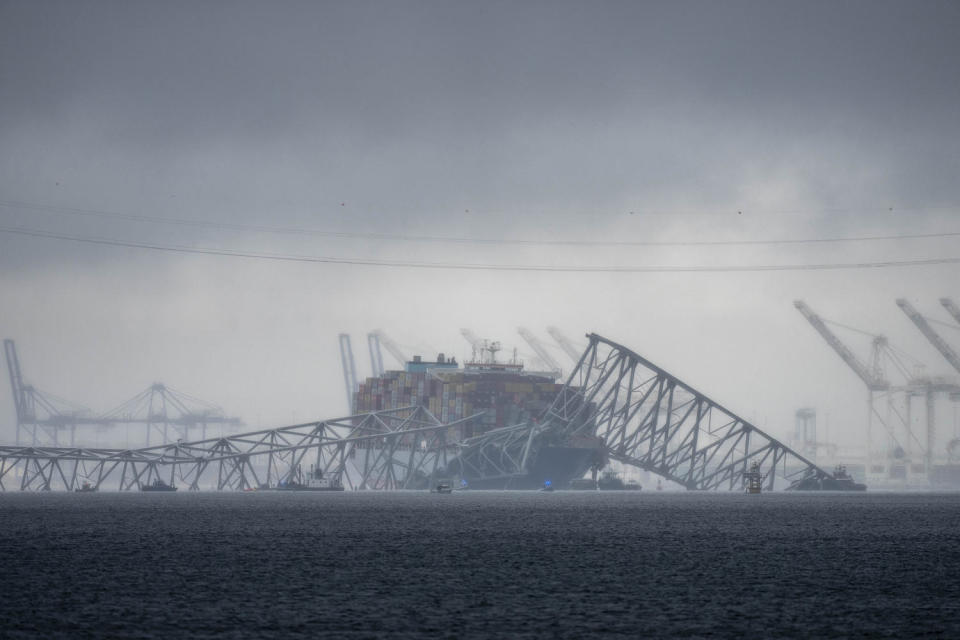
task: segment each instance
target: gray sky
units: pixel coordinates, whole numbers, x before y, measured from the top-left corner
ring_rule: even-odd
[[[960,232],[960,6],[955,2],[384,3],[250,2],[72,2],[0,2],[0,225],[122,240],[290,254],[439,262],[563,265],[765,265],[960,257],[958,237],[830,244],[642,247],[474,244],[377,240],[149,223],[70,210],[348,232],[530,240],[714,241]],[[345,411],[335,334],[351,331],[361,370],[368,370],[364,333],[382,327],[399,342],[467,355],[459,326],[514,344],[516,326],[558,325],[572,336],[595,330],[628,345],[779,436],[788,433],[796,407],[809,404],[830,413],[831,435],[854,443],[865,413],[861,385],[790,305],[802,297],[826,317],[889,336],[941,374],[949,368],[892,303],[905,294],[926,314],[947,321],[936,297],[959,296],[957,264],[893,269],[754,273],[527,273],[288,263],[108,247],[0,233],[0,331],[18,341],[26,374],[36,385],[104,410],[156,380],[221,404],[254,426],[329,417]],[[13,404],[0,393],[0,438],[12,438]],[[870,340],[843,333],[864,357]],[[942,330],[960,346],[960,331]]]

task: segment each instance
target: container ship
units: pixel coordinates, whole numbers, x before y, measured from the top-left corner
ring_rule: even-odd
[[[442,352],[432,362],[415,355],[401,371],[388,371],[378,377],[370,377],[362,382],[353,397],[353,409],[355,414],[416,405],[425,407],[442,422],[452,422],[477,415],[474,419],[452,429],[447,441],[458,442],[500,428],[536,420],[551,404],[564,385],[557,383],[559,372],[526,371],[515,355],[510,362],[497,362],[499,343],[485,343],[483,349],[461,367],[455,358],[447,358]],[[472,477],[454,461],[446,472],[456,486],[474,489],[540,489],[547,483],[558,488],[567,488],[571,481],[582,477],[592,468],[602,466],[598,458],[601,451],[599,439],[580,437],[568,442],[540,442],[535,444],[524,476],[505,479]]]

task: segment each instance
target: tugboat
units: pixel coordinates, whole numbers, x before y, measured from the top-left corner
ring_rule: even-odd
[[[80,488],[75,489],[75,492],[97,492],[97,488],[91,485],[90,481],[84,481]]]
[[[452,488],[449,484],[445,483],[439,483],[434,486],[430,491],[431,493],[446,494],[452,493]]]
[[[790,488],[794,490],[811,491],[867,491],[866,484],[858,483],[849,475],[844,464],[838,464],[835,468],[833,476],[820,478],[814,477],[805,478],[795,483]]]
[[[177,492],[177,487],[165,483],[160,479],[158,478],[151,484],[141,486],[141,491],[146,492]]]
[[[637,481],[632,479],[625,482],[618,473],[611,470],[606,470],[597,481],[595,485],[589,487],[604,491],[619,490],[639,490],[643,488]]]
[[[847,471],[846,465],[838,464],[833,471],[833,482],[827,481],[824,482],[824,488],[829,488],[825,485],[830,485],[829,489],[833,491],[867,491],[867,485],[854,481],[853,477]]]
[[[754,461],[749,472],[744,473],[744,478],[746,485],[746,494],[762,494],[763,476],[760,470],[760,462]]]
[[[846,466],[842,464],[838,464],[835,468],[834,473],[833,482],[824,484],[832,484],[831,490],[852,491],[866,491],[866,484],[856,483],[846,470]]]

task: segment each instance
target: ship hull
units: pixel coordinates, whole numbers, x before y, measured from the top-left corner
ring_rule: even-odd
[[[581,477],[588,471],[595,456],[595,450],[588,448],[549,446],[539,450],[526,475],[507,478],[472,478],[467,475],[464,479],[470,489],[505,490],[539,490],[549,482],[550,486],[564,488],[573,480]]]

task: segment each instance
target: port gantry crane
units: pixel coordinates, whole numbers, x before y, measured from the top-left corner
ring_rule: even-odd
[[[239,418],[227,416],[223,409],[217,405],[173,389],[162,383],[157,382],[113,409],[99,416],[105,424],[136,424],[145,426],[145,444],[150,447],[151,435],[158,435],[162,444],[178,440],[191,440],[191,429],[200,430],[200,439],[207,439],[207,428],[216,425],[227,427],[231,430],[244,424]]]
[[[385,371],[383,363],[382,353],[379,336],[375,332],[367,333],[368,350],[371,362],[371,369],[373,377],[378,377],[383,375]]]
[[[55,444],[59,444],[62,432],[69,432],[70,446],[75,443],[77,426],[89,424],[100,425],[106,424],[103,420],[93,416],[90,409],[43,391],[25,382],[14,340],[4,339],[4,348],[16,416],[16,441],[18,445],[24,438],[34,445],[47,439]]]
[[[885,391],[890,388],[890,384],[886,379],[881,367],[879,354],[887,342],[885,336],[879,335],[873,338],[873,356],[871,360],[871,364],[868,368],[827,326],[824,320],[817,314],[802,300],[795,300],[794,305],[800,312],[834,350],[865,384],[870,391]]]
[[[550,370],[558,375],[561,373],[561,367],[546,349],[545,347],[533,333],[524,327],[518,327],[518,333],[534,351],[538,357]]]
[[[960,308],[958,308],[951,298],[944,297],[939,299],[940,304],[945,308],[956,321],[958,323],[960,323]]]
[[[577,349],[569,339],[556,327],[551,326],[547,328],[547,331],[551,336],[570,358],[575,364],[579,362],[581,351]]]
[[[355,362],[351,342],[350,335],[345,333],[340,333],[338,337],[344,380],[348,410],[348,412],[353,412],[353,393],[358,388]]]
[[[370,334],[376,336],[379,345],[381,345],[391,354],[401,367],[405,366],[409,359],[407,355],[396,342],[389,337],[383,330],[377,329]],[[382,364],[382,356],[380,360]]]
[[[960,357],[952,347],[934,330],[925,317],[916,310],[906,299],[901,298],[896,300],[896,303],[927,339],[948,362],[956,371],[960,372]]]
[[[17,419],[16,443],[26,440],[32,445],[46,445],[59,446],[62,432],[69,432],[69,446],[75,446],[77,429],[86,426],[109,428],[124,425],[142,425],[146,445],[150,446],[151,432],[159,432],[164,443],[172,441],[171,430],[178,438],[189,439],[191,429],[201,429],[201,437],[205,438],[208,426],[217,425],[235,427],[243,424],[238,418],[226,416],[221,407],[172,389],[157,382],[109,412],[98,414],[83,406],[70,402],[25,383],[14,340],[4,339],[4,348]]]
[[[925,378],[915,382],[914,386],[920,386],[926,398],[926,416],[927,420],[925,464],[928,473],[930,472],[933,462],[932,458],[935,438],[935,392],[946,392],[953,400],[960,396],[960,387],[948,380],[932,378]],[[898,298],[895,302],[924,336],[958,373],[960,370],[960,357],[950,345],[930,324],[927,319],[912,306],[909,301],[903,298]]]
[[[390,338],[384,331],[377,329],[367,334],[368,348],[370,354],[372,375],[376,377],[382,376],[386,370],[383,361],[382,347],[386,349],[402,367],[408,362],[408,358],[399,345]]]
[[[881,363],[881,353],[887,345],[886,336],[878,335],[873,337],[871,363],[869,367],[862,362],[833,332],[826,324],[824,320],[802,300],[795,300],[794,306],[829,345],[854,372],[866,386],[868,392],[867,403],[868,408],[866,429],[867,467],[868,474],[872,472],[873,426],[873,416],[881,417],[875,406],[877,395],[889,392],[891,386],[884,373]]]

